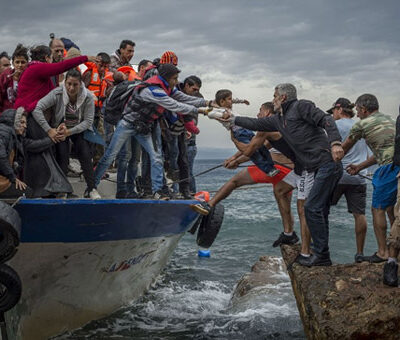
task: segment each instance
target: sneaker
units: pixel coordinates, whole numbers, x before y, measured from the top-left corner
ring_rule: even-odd
[[[170,198],[170,196],[161,190],[157,191],[153,194],[153,199],[158,200],[169,200]]]
[[[207,215],[209,214],[211,209],[210,205],[206,202],[204,201],[198,202],[200,203],[190,205],[191,209],[192,209],[198,213],[202,215]]]
[[[84,197],[87,198],[94,199],[92,200],[101,199],[101,197],[97,190],[94,188],[89,192],[87,188],[84,194]]]
[[[184,199],[189,200],[193,199],[193,195],[192,197],[189,191],[182,191],[181,194],[183,198]]]
[[[310,257],[298,256],[295,261],[297,263],[303,266],[309,267],[316,266],[331,266],[332,264],[331,260],[329,255],[323,256],[318,256],[315,254],[311,254],[311,256]]]
[[[278,238],[273,244],[273,247],[277,247],[283,244],[293,245],[299,241],[299,239],[295,231],[292,232],[294,233],[290,236],[284,234],[284,232],[281,233]]]
[[[274,168],[272,168],[274,169],[270,171],[266,174],[270,177],[273,177],[281,172],[279,171],[281,170]]]
[[[126,194],[126,198],[129,199],[138,199],[139,197],[138,193],[135,191],[131,192],[130,192]]]
[[[67,199],[68,197],[68,193],[57,193],[55,196],[56,199]]]
[[[369,256],[365,257],[365,260],[370,262],[371,263],[381,263],[387,261],[387,259],[382,258],[378,256],[376,252],[371,256]]]
[[[388,262],[384,264],[383,277],[383,282],[384,284],[389,286],[396,287],[398,286],[398,264],[395,262]]]
[[[360,263],[365,261],[369,261],[368,260],[363,254],[364,253],[356,253],[354,259],[355,259],[355,263]]]

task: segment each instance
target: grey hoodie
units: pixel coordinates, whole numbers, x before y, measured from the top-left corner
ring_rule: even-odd
[[[45,111],[51,108],[52,112],[54,115],[54,129],[64,120],[66,107],[69,102],[69,98],[64,84],[61,85],[53,90],[39,101],[32,114],[35,120],[44,131],[47,132],[52,128],[47,121],[44,115]],[[79,91],[76,105],[78,110],[80,123],[69,130],[71,135],[80,133],[86,130],[92,130],[92,126],[94,117],[94,99],[92,93],[88,91],[82,81],[80,93]]]

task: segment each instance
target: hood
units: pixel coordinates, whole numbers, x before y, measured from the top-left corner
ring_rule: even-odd
[[[11,127],[14,127],[14,123],[15,119],[16,110],[12,109],[8,109],[3,112],[0,117],[0,124],[4,124]]]
[[[89,93],[85,86],[83,82],[81,82],[81,88],[78,94],[77,102],[76,104],[78,109],[81,107]],[[65,83],[63,83],[62,85],[63,99],[63,103],[65,107],[69,102],[69,98],[67,92],[66,93]]]

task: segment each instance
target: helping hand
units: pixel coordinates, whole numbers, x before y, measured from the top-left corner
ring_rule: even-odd
[[[344,151],[342,147],[343,146],[337,145],[333,145],[331,149],[331,151],[332,157],[335,162],[340,161],[344,156]]]
[[[351,175],[357,175],[362,169],[358,166],[360,165],[353,164],[351,164],[346,167],[346,171]]]
[[[92,56],[87,56],[89,62],[98,63],[102,62],[101,61],[101,58],[100,57]]]

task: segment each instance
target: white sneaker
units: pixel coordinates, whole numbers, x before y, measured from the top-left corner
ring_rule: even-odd
[[[96,189],[92,189],[89,193],[89,198],[92,199],[99,199],[103,198],[101,196]]]

